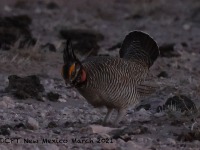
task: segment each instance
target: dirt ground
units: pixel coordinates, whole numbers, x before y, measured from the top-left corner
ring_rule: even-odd
[[[8,40],[8,44],[9,48],[0,43],[0,137],[0,150],[23,150],[27,149],[40,150],[89,149],[113,149],[122,150],[143,149],[155,150],[182,149],[186,150],[193,149],[200,149],[200,117],[199,112],[180,112],[176,106],[170,109],[158,112],[158,106],[164,105],[168,98],[175,96],[184,95],[194,102],[196,108],[199,110],[200,104],[200,70],[199,66],[200,62],[200,0],[179,0],[175,1],[169,0],[143,0],[139,1],[133,0],[100,0],[66,0],[0,0],[0,42]],[[161,55],[150,69],[151,79],[158,87],[155,93],[147,97],[142,99],[139,105],[142,109],[129,109],[119,128],[105,127],[98,124],[102,120],[106,113],[106,108],[99,109],[94,108],[85,101],[84,99],[75,89],[67,87],[61,77],[61,68],[63,64],[62,54],[64,38],[61,31],[73,29],[83,29],[89,32],[90,30],[96,37],[98,33],[103,38],[99,38],[84,46],[92,47],[90,50],[83,46],[76,51],[80,59],[84,59],[91,49],[94,51],[95,55],[105,55],[118,56],[119,46],[112,47],[121,42],[130,31],[139,30],[146,32],[154,38],[160,47]],[[16,75],[20,77],[24,77],[32,75],[36,75],[45,89],[36,97],[27,95],[23,99],[20,94],[25,94],[20,91],[16,94],[12,90],[6,90],[10,81],[8,78],[11,75]],[[19,48],[20,35],[26,35],[31,38],[36,40],[36,43],[28,47]],[[30,17],[27,19],[18,19],[19,22],[13,21],[15,23],[12,27],[12,21],[8,20],[11,24],[5,25],[3,18],[15,16],[24,15]],[[28,25],[23,28],[21,24],[24,20]],[[3,39],[2,35],[8,35],[7,40]],[[50,44],[52,48],[44,46]],[[77,41],[81,43],[84,38]],[[150,108],[142,107],[143,106],[150,106]]]

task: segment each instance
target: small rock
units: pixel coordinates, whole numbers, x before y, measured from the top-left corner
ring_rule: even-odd
[[[36,14],[41,14],[43,12],[41,8],[36,8],[35,11]]]
[[[72,110],[67,107],[65,107],[61,110],[60,111],[62,115],[68,115],[69,116],[73,113]]]
[[[65,99],[61,98],[59,98],[58,101],[61,102],[65,103],[67,101]]]
[[[18,129],[21,128],[26,129],[26,126],[22,123],[18,123],[20,124],[16,124],[14,127],[14,129]]]
[[[15,107],[15,103],[14,102],[11,98],[7,96],[3,96],[2,101],[0,101],[0,107],[9,108],[14,108]]]
[[[0,49],[4,50],[8,50],[12,48],[17,40],[18,41],[19,41],[18,47],[14,46],[17,48],[22,48],[35,45],[36,41],[36,39],[32,37],[32,35],[29,26],[30,25],[32,20],[31,19],[29,16],[25,15],[17,15],[13,16],[0,17]],[[10,11],[8,7],[5,8],[9,11]]]
[[[61,133],[61,130],[56,128],[52,130],[54,132],[52,133],[59,134]]]
[[[58,101],[58,100],[60,96],[58,93],[49,92],[48,94],[47,92],[47,98],[51,101],[55,102]]]
[[[77,98],[77,93],[74,91],[72,91],[72,96],[73,98]]]
[[[106,134],[114,130],[120,129],[118,128],[114,128],[106,127],[99,125],[90,125],[89,127],[91,128],[93,133],[102,134]]]
[[[73,131],[75,129],[73,127],[69,127],[68,129],[69,131]]]
[[[116,142],[112,142],[114,143],[103,143],[102,145],[102,149],[107,150],[116,150],[117,148]],[[114,141],[114,140],[113,139],[113,141]]]
[[[199,140],[195,140],[192,142],[196,145],[200,145],[200,141]]]
[[[40,115],[39,116],[43,118],[47,117],[46,116],[46,113],[48,112],[40,112]]]
[[[160,77],[167,78],[168,76],[167,72],[165,71],[162,71],[156,76],[160,78]]]
[[[113,139],[122,139],[126,142],[130,140],[131,140],[131,136],[133,135],[137,135],[141,134],[150,133],[149,129],[147,127],[141,126],[137,127],[139,126],[133,126],[135,127],[130,126],[128,127],[127,127],[123,129],[119,130],[115,130],[109,133],[111,134]]]
[[[183,27],[184,30],[190,30],[191,29],[191,25],[189,24],[184,24]]]
[[[49,122],[49,123],[47,127],[48,128],[53,128],[57,127],[57,126],[56,122],[53,121]]]
[[[124,145],[125,143],[125,141],[120,138],[118,140],[117,138],[117,143],[121,144],[119,145]]]
[[[128,141],[126,144],[126,146],[127,150],[131,150],[135,149],[139,150],[143,150],[145,148],[143,148],[137,144],[132,141]]]
[[[157,117],[161,117],[165,115],[165,113],[163,112],[157,112],[159,113],[155,113],[154,116]]]
[[[0,135],[5,135],[3,136],[10,135],[10,130],[13,128],[9,125],[8,124],[0,126]]]
[[[27,122],[27,128],[31,129],[32,130],[37,130],[39,128],[39,124],[38,121],[37,121],[33,118],[32,117],[28,117]]]
[[[91,121],[95,121],[100,120],[100,116],[93,114],[91,116]]]
[[[7,88],[6,87],[6,91],[13,93],[16,97],[20,99],[33,98],[39,99],[41,97],[39,93],[44,91],[44,88],[42,84],[40,84],[40,78],[39,80],[38,76],[34,75],[24,77],[20,77],[16,75],[11,75],[7,78],[9,79],[9,84]]]
[[[176,143],[176,141],[175,140],[171,138],[167,138],[167,141],[171,144],[175,145]]]
[[[12,11],[12,8],[10,6],[6,5],[5,4],[4,9],[5,11],[10,12]]]
[[[151,119],[151,115],[150,111],[147,111],[143,108],[138,111],[134,113],[134,118],[131,120],[142,122],[150,121]]]
[[[170,43],[168,44],[164,44],[159,47],[160,52],[160,56],[163,57],[176,57],[180,56],[180,54],[174,51],[174,48],[175,44],[174,43]]]
[[[25,106],[24,103],[16,103],[16,107],[15,108],[19,110],[25,110]]]

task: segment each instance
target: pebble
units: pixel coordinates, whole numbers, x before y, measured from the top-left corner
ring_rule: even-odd
[[[69,115],[69,117],[72,113],[72,110],[67,107],[65,107],[60,111],[62,115]],[[74,111],[75,113],[75,110]]]
[[[2,101],[0,101],[0,107],[7,108],[14,108],[15,107],[15,103],[11,98],[7,96],[3,96]]]
[[[89,127],[91,128],[93,133],[102,134],[106,134],[114,130],[115,130],[119,128],[114,128],[106,127],[99,125],[90,125]]]
[[[191,25],[189,24],[184,24],[183,27],[184,30],[190,30],[191,29]]]
[[[68,129],[69,131],[73,131],[75,129],[73,127],[69,127]]]
[[[102,145],[102,149],[109,150],[116,150],[117,148],[116,142],[113,140],[113,143],[103,143]]]
[[[100,120],[100,116],[94,115],[92,115],[91,118],[92,121],[95,121]]]
[[[22,103],[16,103],[16,107],[14,107],[20,110],[24,110],[25,109],[25,105]]]
[[[134,116],[133,120],[136,121],[142,122],[146,121],[150,121],[151,120],[150,116],[151,118],[151,115],[149,111],[147,111],[143,108],[141,109],[139,110],[141,111],[139,111],[135,113],[134,112]]]
[[[36,14],[41,14],[42,12],[42,10],[38,8],[36,8],[35,11]]]
[[[155,113],[154,116],[157,117],[161,117],[165,115],[165,113],[163,112],[158,112],[160,113]]]
[[[200,141],[198,140],[196,140],[192,142],[196,145],[200,145]]]
[[[49,122],[47,127],[50,128],[54,128],[58,126],[56,122],[54,121],[50,121],[52,122]]]
[[[132,141],[128,141],[126,144],[127,150],[134,150],[132,149],[142,150],[143,148],[137,144]]]
[[[26,110],[27,109],[31,111],[35,110],[35,109],[32,104],[30,104],[26,106]]]
[[[137,138],[137,141],[141,143],[145,143],[147,141],[143,138]]]
[[[43,118],[47,117],[46,116],[46,112],[40,112],[40,116]]]
[[[49,81],[48,80],[44,80],[43,79],[42,84],[48,85],[49,83]]]
[[[72,91],[72,98],[77,98],[77,93],[74,91]]]
[[[117,138],[117,143],[121,145],[124,145],[125,143],[125,141],[119,138],[118,140]]]
[[[167,138],[167,141],[171,144],[175,145],[176,143],[176,141],[175,140],[171,138]]]
[[[32,117],[28,117],[27,122],[27,127],[32,130],[37,130],[39,128],[39,124],[38,121],[37,121],[33,118]]]
[[[62,103],[66,102],[66,100],[62,98],[59,98],[58,101],[60,102],[64,102]]]
[[[12,10],[12,8],[7,5],[6,6],[5,4],[4,9],[6,12],[11,12]]]

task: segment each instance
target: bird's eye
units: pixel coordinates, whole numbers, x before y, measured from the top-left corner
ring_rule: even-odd
[[[73,78],[75,76],[76,72],[77,71],[73,71],[71,75]]]

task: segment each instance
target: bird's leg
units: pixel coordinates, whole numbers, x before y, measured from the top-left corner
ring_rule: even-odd
[[[113,110],[112,108],[107,108],[108,110],[106,115],[104,119],[104,124],[106,124],[110,118],[112,114]]]
[[[114,120],[114,125],[118,125],[118,124],[122,119],[124,117],[126,113],[126,109],[119,109],[118,112],[118,114],[115,121]]]

